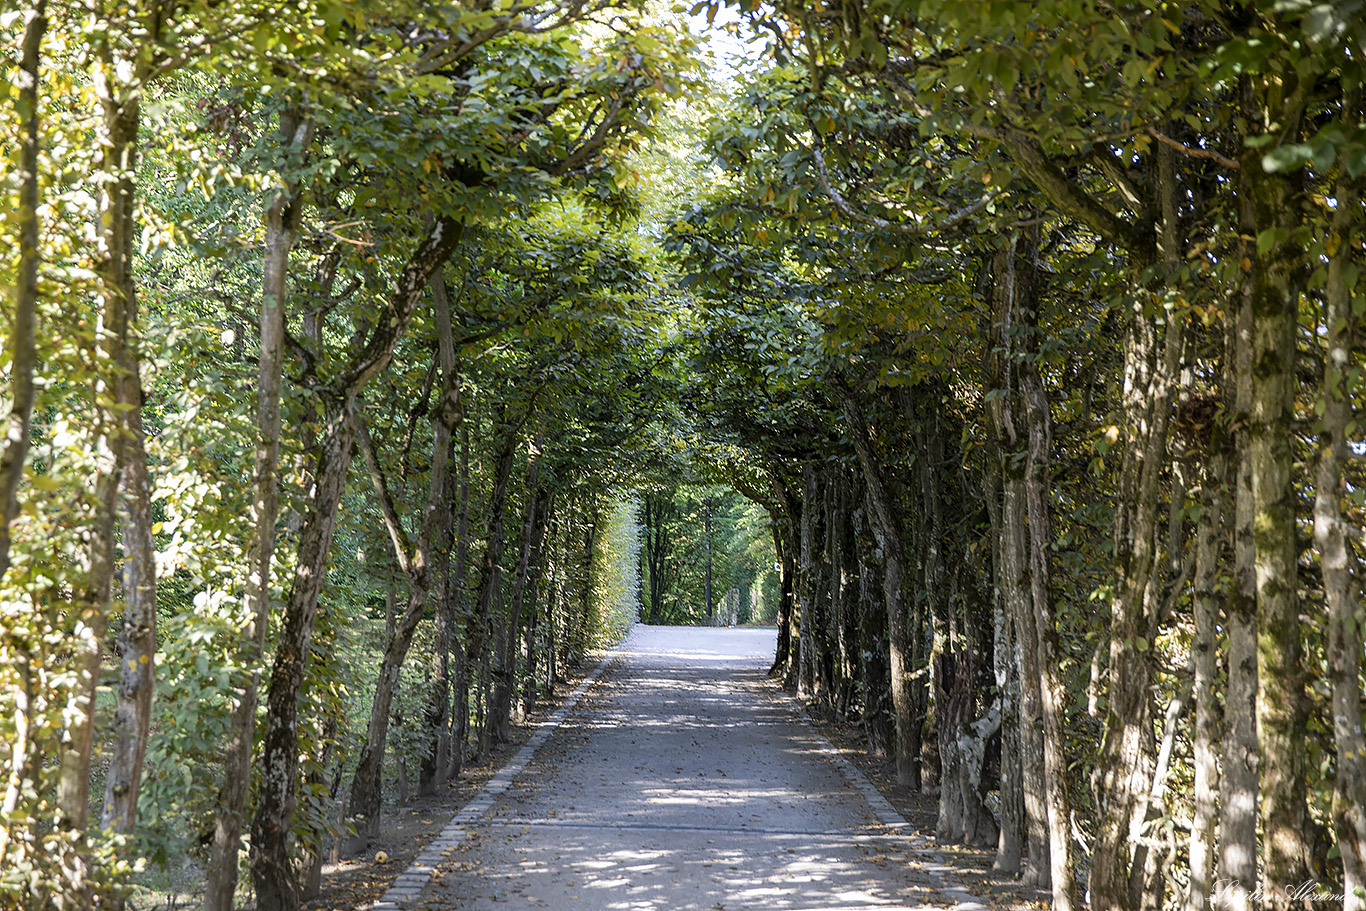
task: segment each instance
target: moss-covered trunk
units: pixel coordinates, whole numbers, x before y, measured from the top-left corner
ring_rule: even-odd
[[[1297,586],[1296,496],[1294,487],[1291,424],[1294,413],[1296,345],[1304,252],[1296,233],[1303,195],[1302,178],[1295,174],[1266,173],[1261,150],[1243,156],[1242,187],[1253,208],[1258,249],[1252,265],[1249,447],[1256,559],[1258,691],[1257,725],[1260,754],[1260,799],[1263,846],[1262,865],[1267,897],[1275,908],[1289,908],[1291,899],[1282,892],[1306,879],[1306,789],[1304,769],[1307,714]]]

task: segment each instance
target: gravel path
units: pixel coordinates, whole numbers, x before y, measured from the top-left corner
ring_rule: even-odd
[[[768,911],[862,911],[956,905],[962,911],[982,908],[939,876],[934,853],[901,831],[905,823],[875,790],[802,720],[795,705],[763,675],[774,649],[773,631],[640,627],[528,743],[526,747],[418,858],[374,909],[553,909],[557,911],[683,911],[693,909]]]

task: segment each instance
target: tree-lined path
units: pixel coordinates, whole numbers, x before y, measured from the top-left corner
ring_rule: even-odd
[[[772,630],[637,627],[600,678],[499,797],[463,829],[464,838],[412,906],[437,908],[674,909],[880,909],[945,904],[935,881],[914,862],[908,841],[885,823],[895,820],[889,808],[874,808],[764,673],[773,651]]]
[[[903,854],[772,687],[852,731],[857,761],[887,772],[936,844],[989,855],[990,883],[1050,896],[1052,911],[1366,911],[1366,73],[1366,0],[1047,1],[797,0],[0,0],[0,731],[0,908],[30,911],[329,911],[372,903],[381,843],[406,859],[425,807],[459,805],[593,652],[619,644],[634,624],[775,625],[777,637],[739,649],[631,646],[537,762],[430,852],[435,908],[536,896],[558,907],[855,907],[919,902],[923,864]],[[363,882],[364,899],[319,897],[338,880]],[[398,882],[410,905],[430,876]]]

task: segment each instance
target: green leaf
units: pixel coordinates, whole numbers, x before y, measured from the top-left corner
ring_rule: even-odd
[[[1337,148],[1331,141],[1321,141],[1313,146],[1312,162],[1315,169],[1321,172],[1326,172],[1333,164],[1336,159]]]
[[[1262,164],[1264,170],[1268,173],[1277,173],[1292,170],[1302,166],[1313,158],[1314,150],[1306,144],[1290,144],[1279,146],[1263,156]]]
[[[1350,177],[1354,179],[1359,177],[1366,172],[1366,147],[1356,147],[1347,155],[1345,167]]]
[[[1257,236],[1257,249],[1259,255],[1264,255],[1278,245],[1284,242],[1293,233],[1287,228],[1272,228],[1260,232]]]
[[[1339,22],[1331,4],[1319,4],[1310,9],[1304,16],[1301,26],[1306,39],[1313,44],[1321,44],[1327,42],[1339,28]]]

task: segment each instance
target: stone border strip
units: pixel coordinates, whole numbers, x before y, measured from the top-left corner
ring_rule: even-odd
[[[797,700],[770,681],[780,701],[784,703],[809,727],[819,744],[817,750],[831,760],[847,780],[868,802],[881,824],[911,840],[910,825],[881,793],[866,775],[837,749],[832,743],[810,724],[805,711]],[[954,902],[956,911],[992,911],[987,905],[961,885],[949,881],[946,876],[954,871],[938,851],[912,842],[912,852],[922,858],[920,868],[929,875],[945,898]]]
[[[584,693],[595,684],[603,671],[619,655],[619,646],[606,654],[597,666],[532,734],[513,758],[489,780],[477,795],[452,817],[450,821],[395,880],[381,898],[370,906],[373,911],[398,911],[416,899],[430,882],[438,866],[458,848],[465,838],[465,828],[491,809],[495,799],[505,791],[531,760],[536,752],[575,707]]]

